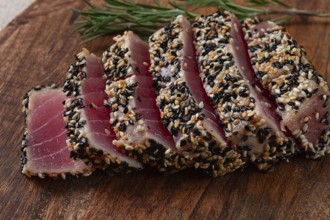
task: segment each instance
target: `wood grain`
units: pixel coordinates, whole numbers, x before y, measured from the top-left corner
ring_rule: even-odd
[[[330,219],[330,160],[329,155],[321,161],[308,161],[303,158],[293,159],[291,163],[279,164],[274,171],[266,174],[258,172],[255,168],[248,168],[243,172],[237,172],[218,179],[210,179],[191,169],[174,175],[162,175],[150,170],[126,175],[110,177],[98,172],[87,178],[73,178],[66,180],[43,180],[35,178],[30,179],[20,174],[20,154],[19,147],[24,126],[24,119],[21,110],[21,98],[28,89],[38,84],[62,83],[67,69],[74,58],[74,54],[80,50],[79,37],[76,33],[72,33],[76,16],[69,8],[74,7],[83,8],[85,4],[77,0],[60,1],[60,0],[46,1],[38,0],[0,33],[0,103],[0,151],[0,211],[2,219],[176,219]],[[310,58],[321,74],[330,82],[330,19],[308,18],[299,18],[286,26],[292,34],[306,49]],[[330,10],[330,6],[327,0],[293,0],[289,2],[301,8]],[[111,44],[111,38],[107,37],[84,45],[99,55]]]

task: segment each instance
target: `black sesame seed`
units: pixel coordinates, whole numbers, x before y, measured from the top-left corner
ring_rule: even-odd
[[[114,126],[118,123],[118,119],[115,119],[112,124],[112,126]]]
[[[184,139],[183,138],[180,142],[180,147],[182,147],[186,145],[187,143],[188,142]]]
[[[328,121],[329,112],[326,112],[323,118],[322,117],[321,123],[326,123],[324,124],[329,125],[329,119]]]
[[[81,147],[85,147],[88,143],[88,142],[87,138],[84,137],[79,140],[79,144],[77,144]]]
[[[120,131],[125,132],[126,131],[126,127],[127,127],[125,123],[120,123],[119,128]]]
[[[273,64],[272,62],[272,66],[279,69],[283,67],[283,66],[279,61],[275,61]]]
[[[257,133],[257,137],[260,144],[264,143],[268,134],[268,133],[265,132],[264,129],[259,129]]]
[[[179,131],[178,128],[172,127],[171,130],[172,135],[177,136]]]
[[[70,151],[70,158],[72,158],[76,159],[78,155],[77,152],[73,151]]]
[[[20,160],[23,165],[27,163],[27,158],[24,156],[22,156],[21,155]]]
[[[248,97],[249,95],[247,90],[241,90],[239,93],[240,96],[243,97]]]
[[[143,116],[139,113],[136,114],[136,119],[137,121],[141,119],[142,117]]]
[[[103,154],[103,150],[98,150],[96,155],[99,157],[101,157]]]
[[[224,111],[226,113],[231,111],[232,107],[228,105],[228,106],[227,106],[224,108]],[[234,108],[235,109],[235,107],[237,107],[236,105]],[[239,108],[239,107],[238,107]],[[234,111],[235,111],[235,110]]]
[[[196,135],[201,135],[200,131],[197,129],[193,129],[192,133]]]
[[[234,106],[233,111],[236,112],[240,112],[241,110],[239,106]]]
[[[209,149],[213,155],[220,155],[222,153],[222,149],[219,147],[217,145],[216,141],[212,141],[209,145]]]
[[[136,67],[135,70],[137,73],[141,73],[141,71],[139,67]]]
[[[278,108],[280,111],[284,111],[285,109],[284,104],[282,103],[278,103]]]

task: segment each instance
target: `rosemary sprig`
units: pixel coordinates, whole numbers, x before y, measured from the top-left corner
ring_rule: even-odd
[[[83,0],[90,8],[85,11],[74,8],[73,10],[79,14],[81,18],[77,21],[77,25],[75,31],[81,34],[84,39],[82,44],[96,38],[109,34],[115,34],[123,32],[125,30],[131,30],[143,36],[148,36],[156,31],[158,28],[167,24],[174,18],[179,15],[185,15],[188,19],[192,19],[198,16],[197,10],[208,7],[213,7],[217,9],[230,11],[235,14],[240,19],[244,19],[248,17],[253,17],[259,15],[286,15],[275,19],[278,23],[286,21],[295,15],[302,15],[326,17],[330,15],[329,13],[315,11],[299,10],[294,8],[280,0],[246,0],[244,5],[236,3],[232,0],[202,0],[170,1],[168,6],[161,5],[158,0],[153,0],[153,4],[148,4],[138,3],[133,0],[104,0],[103,8],[98,7],[87,0]],[[271,6],[277,6],[275,9]]]

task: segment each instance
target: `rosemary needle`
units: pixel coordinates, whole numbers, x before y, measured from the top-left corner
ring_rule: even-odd
[[[280,23],[286,21],[295,15],[300,15],[328,17],[330,14],[324,12],[300,10],[294,8],[287,4],[282,0],[244,0],[244,5],[236,3],[234,0],[203,0],[169,1],[167,6],[160,4],[158,0],[153,0],[153,4],[148,4],[138,3],[133,0],[105,0],[102,8],[95,5],[86,0],[83,1],[90,7],[86,10],[81,10],[74,8],[73,10],[80,15],[80,20],[78,20],[74,30],[83,36],[83,43],[87,42],[93,39],[109,34],[116,34],[121,33],[126,30],[131,30],[142,36],[148,36],[155,32],[158,28],[167,24],[174,18],[179,15],[184,15],[191,20],[199,15],[196,11],[203,8],[210,7],[221,10],[226,10],[235,14],[240,20],[250,17],[273,14],[278,15],[286,15],[275,18],[274,21]],[[274,10],[272,6],[278,6]]]

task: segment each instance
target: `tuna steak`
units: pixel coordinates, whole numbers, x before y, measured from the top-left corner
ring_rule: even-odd
[[[324,155],[326,151],[330,152],[329,125],[328,116],[329,118],[329,89],[326,83],[322,77],[315,69],[308,59],[304,48],[298,45],[297,43],[286,30],[286,29],[271,22],[264,22],[260,23],[256,20],[246,19],[243,24],[246,35],[245,36],[251,58],[251,62],[256,73],[256,79],[262,84],[264,89],[270,93],[275,98],[277,105],[277,111],[283,118],[282,124],[289,129],[298,142],[306,152],[308,157],[316,159]]]
[[[70,152],[66,144],[66,134],[64,126],[63,115],[64,108],[63,103],[66,97],[64,93],[53,85],[49,87],[43,87],[39,86],[32,89],[25,95],[23,102],[23,110],[26,115],[26,128],[22,143],[22,148],[23,153],[22,162],[23,166],[22,173],[28,176],[39,176],[40,178],[51,177],[56,177],[61,176],[64,180],[67,174],[77,175],[79,174],[90,175],[93,171],[90,165],[85,165],[85,163],[79,160],[73,160],[70,156]]]
[[[165,171],[169,172],[183,169],[187,166],[186,161],[183,157],[177,154],[174,142],[171,135],[161,122],[159,109],[156,104],[156,96],[152,86],[152,77],[148,70],[150,63],[149,50],[148,44],[144,42],[131,32],[126,32],[121,36],[115,38],[116,43],[109,48],[103,55],[103,61],[105,64],[105,74],[108,80],[106,90],[109,97],[108,101],[112,109],[111,118],[111,122],[118,139],[115,143],[117,147],[124,149],[127,154],[136,158],[143,163],[158,167],[159,171]]]
[[[204,87],[210,100],[220,117],[222,125],[229,140],[241,150],[243,155],[257,165],[259,169],[266,170],[270,168],[276,161],[285,160],[294,153],[294,147],[293,143],[280,128],[280,124],[271,102],[263,95],[255,84],[253,78],[254,74],[251,65],[239,22],[235,16],[227,12],[218,12],[211,15],[197,18],[193,26],[197,55]]]
[[[150,69],[154,80],[154,85],[157,95],[157,104],[161,111],[161,116],[163,123],[171,133],[175,140],[176,146],[183,155],[192,160],[196,168],[202,169],[205,173],[214,177],[231,172],[241,167],[244,163],[241,159],[241,155],[237,153],[235,149],[227,145],[223,130],[219,126],[219,118],[215,115],[214,110],[209,102],[201,81],[199,77],[198,65],[195,59],[195,54],[193,42],[193,34],[189,23],[184,16],[178,16],[171,24],[159,30],[149,38],[149,42],[151,59],[151,65]]]
[[[109,173],[125,173],[137,169],[142,169],[142,165],[132,158],[126,156],[122,150],[117,148],[113,143],[116,137],[111,125],[109,124],[111,109],[104,106],[104,101],[107,96],[104,91],[107,80],[103,78],[103,74],[104,70],[102,61],[94,55],[89,53],[85,48],[83,51],[76,56],[76,62],[70,66],[66,81],[64,87],[64,91],[68,97],[65,102],[66,109],[64,115],[67,125],[67,130],[68,144],[72,158],[79,158],[87,162],[92,161],[94,166],[104,169]]]

